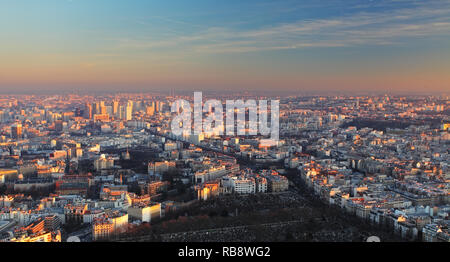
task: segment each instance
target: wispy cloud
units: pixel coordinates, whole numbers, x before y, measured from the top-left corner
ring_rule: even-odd
[[[303,20],[255,29],[243,30],[224,27],[213,27],[187,34],[183,34],[173,37],[161,39],[142,38],[130,39],[132,38],[121,39],[118,43],[118,48],[135,49],[160,49],[181,50],[200,53],[235,53],[277,50],[301,48],[313,48],[354,46],[363,45],[387,45],[399,43],[415,37],[450,36],[450,1],[441,1],[438,8],[434,5],[424,4],[407,8],[381,11],[377,12],[359,12],[349,15],[332,17],[325,19]]]

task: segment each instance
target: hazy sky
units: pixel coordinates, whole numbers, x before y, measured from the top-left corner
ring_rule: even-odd
[[[374,91],[387,92],[450,92],[450,0],[428,1],[308,0],[302,1],[228,0],[224,1],[198,0],[175,1],[115,0],[0,0],[0,93],[34,92],[58,90],[109,91],[196,90],[200,91],[215,90],[244,90],[336,92]]]

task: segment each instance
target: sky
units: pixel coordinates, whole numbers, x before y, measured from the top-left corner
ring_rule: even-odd
[[[295,94],[310,93],[322,94],[379,92],[390,93],[450,93],[450,1],[356,0],[300,0],[294,1],[236,0],[219,1],[201,0],[188,1],[112,0],[0,0],[0,93],[81,92],[105,92],[198,91],[233,92],[252,91]]]

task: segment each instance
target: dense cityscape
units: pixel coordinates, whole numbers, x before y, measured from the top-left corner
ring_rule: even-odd
[[[450,0],[229,0],[225,1],[147,0],[0,0],[0,247],[6,260],[8,255],[25,261],[75,259],[121,260],[146,259],[209,261],[252,258],[282,261],[320,259],[328,261],[370,259],[403,261],[423,253],[430,259],[446,258],[450,235]]]
[[[119,93],[106,95],[3,95],[0,100],[0,242],[182,241],[364,241],[375,234],[383,241],[406,241],[449,242],[450,182],[450,101],[448,96],[415,96],[385,95],[355,96],[300,96],[266,97],[240,94],[209,96],[225,103],[225,99],[280,99],[279,139],[273,146],[260,143],[264,136],[195,134],[176,136],[171,131],[172,105],[176,99],[194,100],[192,95],[137,93]]]

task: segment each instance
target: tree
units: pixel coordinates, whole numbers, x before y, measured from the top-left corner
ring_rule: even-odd
[[[134,182],[130,184],[129,187],[129,191],[134,193],[138,195],[141,195],[141,189],[138,184],[138,182]]]
[[[209,217],[214,217],[218,215],[217,212],[213,211],[210,211],[208,214]]]
[[[181,176],[181,172],[177,169],[171,169],[164,173],[163,172],[162,179],[164,181],[169,181],[171,184],[174,183],[174,179],[177,178],[179,178]]]
[[[0,195],[5,195],[7,191],[7,187],[6,184],[2,184],[1,186],[0,184]]]
[[[228,217],[228,215],[229,215],[227,210],[225,209],[221,212],[221,216],[224,217]]]
[[[293,235],[289,230],[287,233],[286,231],[285,240],[285,241],[290,242],[291,242],[295,240]]]

